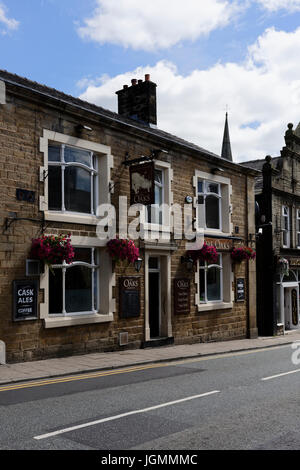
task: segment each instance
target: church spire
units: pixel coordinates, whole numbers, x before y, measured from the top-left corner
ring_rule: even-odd
[[[222,148],[221,157],[227,160],[232,161],[232,156],[230,140],[229,134],[228,119],[228,114],[226,111],[225,124],[224,131]]]

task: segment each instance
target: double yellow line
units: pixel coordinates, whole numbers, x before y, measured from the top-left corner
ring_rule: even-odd
[[[31,382],[24,382],[19,384],[15,384],[7,385],[0,387],[0,392],[13,390],[17,390],[27,388],[43,386],[48,385],[68,382],[88,379],[101,377],[120,374],[146,370],[152,368],[165,367],[170,364],[163,363],[165,364],[160,364],[146,365],[142,366],[123,369],[104,371],[99,372],[66,376],[58,378],[39,380]]]
[[[227,353],[223,353],[202,357],[182,359],[175,361],[169,361],[147,365],[136,366],[134,367],[103,371],[74,375],[52,378],[54,379],[46,379],[7,385],[0,387],[0,392],[25,389],[27,388],[38,387],[49,385],[96,378],[127,373],[132,373],[138,371],[142,371],[155,368],[159,368],[178,365],[178,364],[207,361],[214,359],[252,354],[260,352],[267,351],[290,345],[277,345],[279,346],[243,351],[239,351]]]

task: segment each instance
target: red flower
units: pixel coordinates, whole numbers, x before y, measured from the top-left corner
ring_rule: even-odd
[[[60,264],[64,261],[68,264],[70,264],[74,257],[74,250],[71,244],[70,235],[67,237],[62,235],[56,236],[46,236],[44,235],[40,238],[32,239],[32,244],[30,256],[34,259],[38,259],[50,265],[53,264]]]
[[[245,260],[255,259],[256,255],[255,251],[251,248],[249,247],[244,246],[240,247],[236,247],[232,249],[231,253],[231,257],[234,261],[238,261],[239,262]]]
[[[192,258],[195,264],[198,260],[204,262],[206,261],[209,264],[214,264],[217,262],[218,258],[218,254],[216,248],[213,246],[208,245],[204,243],[202,248],[198,250],[191,250],[187,252],[188,256]]]
[[[112,239],[108,241],[107,246],[108,251],[111,257],[116,261],[123,260],[128,260],[131,264],[138,259],[139,255],[139,250],[134,244],[132,240],[121,239]]]

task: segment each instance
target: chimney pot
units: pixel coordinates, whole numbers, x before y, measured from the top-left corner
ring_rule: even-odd
[[[143,79],[131,79],[131,85],[122,87],[124,88],[116,92],[118,96],[118,113],[125,117],[133,119],[139,122],[150,126],[152,125],[156,126],[157,122],[156,95],[156,84],[150,81],[150,74],[145,74],[146,80],[144,83]]]

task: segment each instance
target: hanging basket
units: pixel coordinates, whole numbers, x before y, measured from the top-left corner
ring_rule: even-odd
[[[198,260],[201,262],[206,262],[209,264],[214,264],[217,262],[218,258],[218,253],[215,247],[213,246],[208,245],[204,243],[202,248],[198,250],[191,250],[187,252],[188,257],[190,257],[193,261],[195,264]]]
[[[73,247],[71,243],[70,235],[66,236],[62,235],[54,236],[53,235],[47,236],[45,235],[39,238],[32,239],[32,243],[30,255],[31,259],[36,259],[50,266],[57,264],[61,264],[64,262],[69,264],[73,261],[74,255],[74,251]]]
[[[119,239],[115,238],[108,241],[107,244],[107,249],[109,254],[113,260],[117,263],[121,263],[125,261],[132,264],[139,258],[139,248],[137,248],[132,240],[123,239]]]
[[[289,274],[289,261],[286,259],[282,257],[280,257],[277,262],[277,265],[280,273],[288,276]]]
[[[244,260],[254,260],[256,256],[256,255],[255,251],[251,248],[246,246],[241,246],[243,247],[234,247],[231,251],[231,258],[233,261],[238,263],[243,261]]]

